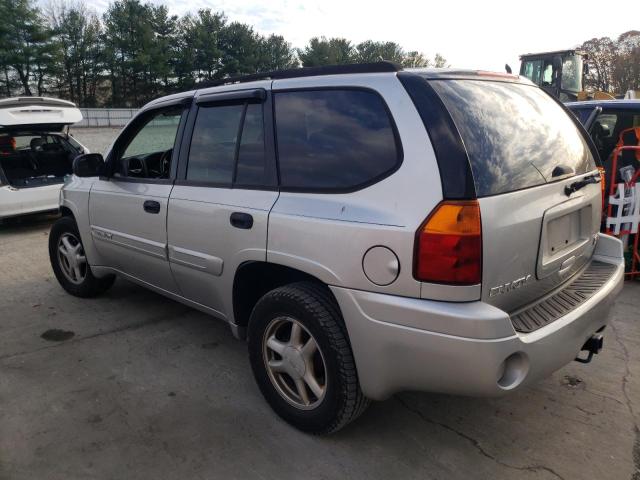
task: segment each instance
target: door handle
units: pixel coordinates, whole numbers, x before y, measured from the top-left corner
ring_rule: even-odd
[[[240,212],[235,212],[230,215],[230,221],[231,225],[237,228],[244,229],[251,229],[253,225],[253,219],[252,215],[246,213]]]
[[[153,214],[158,214],[160,211],[160,203],[156,201],[150,200],[145,200],[143,206],[145,212]]]

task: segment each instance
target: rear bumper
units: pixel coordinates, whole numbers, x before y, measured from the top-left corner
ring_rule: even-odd
[[[59,209],[59,194],[62,184],[56,184],[37,187],[18,189],[8,186],[4,186],[0,187],[0,219],[8,217],[40,212],[55,210]]]
[[[608,312],[623,284],[624,266],[620,242],[616,238],[600,235],[594,259],[615,265],[613,275],[592,297],[561,318],[531,333],[517,334],[507,313],[482,302],[454,303],[413,299],[332,287],[342,311],[350,338],[362,389],[366,396],[380,400],[400,391],[415,390],[477,396],[495,396],[522,387],[548,375],[573,360],[589,337],[606,325]]]

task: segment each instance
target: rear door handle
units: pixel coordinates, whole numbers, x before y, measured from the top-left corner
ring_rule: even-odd
[[[251,229],[253,225],[253,219],[252,215],[246,213],[240,212],[235,212],[230,215],[230,221],[231,225],[237,228],[244,229]]]
[[[153,214],[158,214],[160,211],[160,203],[156,201],[150,200],[146,200],[143,205],[145,212]]]

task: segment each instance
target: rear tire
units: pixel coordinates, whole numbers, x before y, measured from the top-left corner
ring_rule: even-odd
[[[338,306],[328,290],[324,287],[311,282],[299,282],[270,291],[259,300],[252,312],[248,327],[249,353],[253,372],[262,394],[273,409],[281,418],[302,431],[320,434],[332,433],[342,428],[363,413],[369,402],[360,389],[354,360],[346,331]]]
[[[57,220],[52,227],[49,238],[49,253],[51,265],[58,282],[69,294],[83,298],[94,297],[102,293],[111,287],[115,280],[115,275],[110,275],[100,278],[94,276],[86,257],[76,222],[72,217],[65,216]]]

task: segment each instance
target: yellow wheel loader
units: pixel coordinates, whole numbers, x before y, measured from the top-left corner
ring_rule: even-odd
[[[608,93],[599,91],[588,94],[584,89],[584,80],[588,72],[587,54],[579,50],[559,50],[559,51],[525,54],[520,56],[521,63],[519,75],[526,77],[562,101],[566,102],[593,99],[600,100],[615,98]]]

